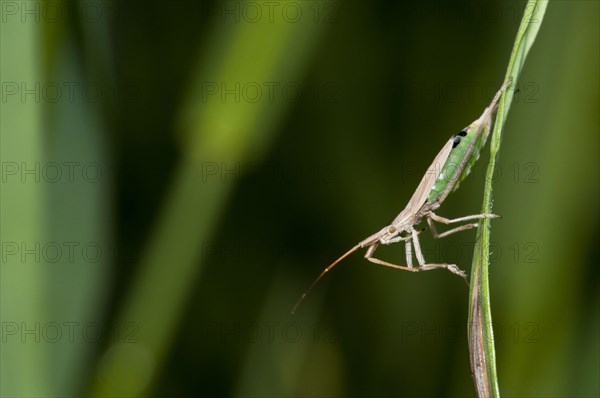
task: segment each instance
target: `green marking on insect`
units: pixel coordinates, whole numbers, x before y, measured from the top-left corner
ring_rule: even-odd
[[[478,214],[452,219],[441,217],[434,213],[442,204],[450,192],[457,189],[460,183],[470,172],[488,138],[493,114],[502,95],[510,85],[511,79],[505,81],[481,116],[458,134],[450,138],[437,155],[425,174],[407,205],[389,225],[358,243],[331,264],[327,266],[297,301],[292,310],[293,315],[306,296],[324,275],[349,255],[358,249],[367,248],[365,258],[373,263],[412,272],[428,271],[434,269],[446,269],[466,279],[466,274],[454,264],[427,264],[421,250],[417,230],[413,227],[425,219],[434,237],[442,238],[454,233],[478,227],[477,223],[464,224],[438,234],[433,221],[448,225],[461,222],[500,217],[493,214]],[[405,245],[407,266],[401,266],[372,257],[379,244],[385,245],[403,241]],[[419,265],[413,266],[413,249]]]

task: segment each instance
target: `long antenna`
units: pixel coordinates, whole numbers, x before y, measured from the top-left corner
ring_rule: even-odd
[[[292,316],[296,311],[297,309],[303,301],[313,288],[327,272],[337,265],[340,262],[349,255],[361,247],[361,244],[359,243],[344,254],[336,260],[330,265],[325,268],[314,281],[298,300],[291,311]]]

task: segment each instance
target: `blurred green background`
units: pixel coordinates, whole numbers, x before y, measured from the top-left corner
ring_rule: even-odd
[[[300,1],[1,2],[1,244],[1,334],[0,393],[5,397],[72,396],[404,396],[474,396],[466,342],[468,290],[460,279],[443,271],[410,274],[375,266],[356,253],[323,280],[294,317],[288,313],[296,299],[323,267],[360,240],[384,226],[403,208],[430,162],[446,140],[480,115],[501,83],[525,3],[521,1],[479,2]],[[600,396],[599,205],[599,3],[595,1],[552,1],[518,84],[520,90],[508,116],[494,189],[494,211],[504,217],[492,223],[492,262],[490,276],[500,391],[507,397]],[[423,252],[430,262],[448,261],[469,269],[475,232],[471,231],[438,240],[422,233]],[[481,207],[487,146],[471,177],[438,211],[451,218],[474,213]],[[403,264],[403,247],[396,245],[378,250],[382,258]]]

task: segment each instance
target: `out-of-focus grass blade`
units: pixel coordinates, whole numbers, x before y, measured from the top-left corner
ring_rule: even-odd
[[[2,14],[4,19],[0,26],[0,46],[2,101],[0,113],[0,153],[2,164],[0,223],[1,252],[0,287],[1,340],[0,345],[0,396],[13,397],[47,396],[50,390],[48,345],[40,342],[40,330],[47,320],[47,304],[45,300],[45,281],[48,271],[38,260],[35,245],[44,241],[44,205],[46,192],[43,184],[36,182],[36,168],[43,166],[43,140],[42,107],[35,97],[35,84],[42,80],[42,64],[38,58],[40,24],[30,17],[25,22],[16,17],[12,18]],[[31,91],[26,96],[20,91],[25,87]]]
[[[500,396],[497,376],[489,290],[488,272],[490,251],[490,223],[488,219],[481,221],[477,234],[477,242],[475,247],[471,275],[471,283],[469,309],[469,346],[471,366],[476,390],[479,397],[496,397]],[[496,157],[499,150],[504,123],[506,119],[514,93],[514,89],[526,58],[540,28],[548,2],[543,0],[531,0],[526,5],[524,15],[516,37],[507,72],[506,79],[512,78],[512,86],[501,99],[498,110],[491,140],[490,148],[491,156],[486,175],[482,213],[492,213],[492,186]]]
[[[202,245],[208,241],[230,194],[234,179],[225,181],[220,178],[206,178],[207,167],[231,170],[240,162],[254,160],[251,156],[264,149],[271,139],[274,130],[288,105],[285,101],[270,101],[264,96],[258,101],[236,100],[230,96],[222,98],[221,94],[207,96],[208,90],[225,84],[229,90],[238,83],[296,82],[312,47],[318,26],[313,23],[292,23],[275,14],[273,20],[265,18],[255,23],[217,20],[208,47],[191,88],[191,95],[182,113],[182,148],[183,156],[166,201],[141,263],[140,274],[131,290],[118,319],[119,324],[134,323],[137,329],[136,342],[117,342],[110,347],[102,360],[91,390],[92,396],[142,395],[156,377],[176,330],[182,309],[203,264]]]
[[[72,245],[74,256],[68,256],[64,250],[57,262],[45,264],[51,271],[47,277],[48,288],[46,292],[51,322],[61,325],[72,325],[74,338],[62,338],[49,346],[53,365],[49,368],[55,396],[78,396],[84,386],[82,382],[89,371],[91,352],[110,333],[103,323],[101,304],[107,285],[107,276],[112,250],[108,237],[110,226],[110,169],[107,159],[107,135],[104,130],[98,105],[78,97],[72,102],[62,100],[47,106],[50,116],[46,125],[47,160],[55,164],[71,164],[76,173],[71,181],[65,176],[55,183],[48,184],[48,209],[46,217],[48,222],[48,241]],[[84,82],[88,80],[79,67],[78,58],[68,37],[63,37],[58,45],[54,61],[56,73],[50,75],[50,81],[67,82]]]
[[[94,339],[99,319],[92,318],[104,288],[103,279],[110,250],[104,238],[107,232],[106,201],[108,197],[105,148],[101,133],[100,114],[93,112],[97,107],[77,90],[66,93],[67,84],[85,84],[84,74],[79,65],[74,41],[63,22],[48,24],[29,18],[23,20],[8,7],[2,26],[2,73],[3,91],[2,106],[2,273],[1,277],[2,333],[2,396],[77,396],[80,392],[92,346],[87,337]],[[4,42],[8,37],[21,39]]]

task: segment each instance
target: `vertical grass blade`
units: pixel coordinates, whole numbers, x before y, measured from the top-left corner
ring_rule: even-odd
[[[469,347],[471,367],[478,397],[500,397],[496,366],[490,300],[488,272],[490,251],[490,219],[484,219],[480,224],[477,234],[477,242],[475,246],[471,275],[471,285],[469,305]],[[490,145],[491,156],[486,175],[482,213],[492,213],[492,184],[496,161],[501,141],[502,131],[510,106],[522,67],[539,30],[548,4],[548,0],[529,0],[526,6],[523,17],[514,44],[505,79],[512,78],[512,84],[500,101]]]

